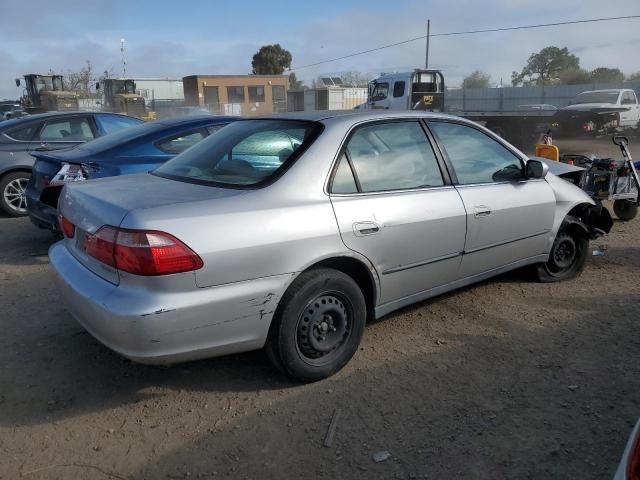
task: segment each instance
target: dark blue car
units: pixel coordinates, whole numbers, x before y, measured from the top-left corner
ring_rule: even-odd
[[[63,185],[67,182],[85,180],[150,171],[236,119],[232,117],[203,115],[197,116],[179,117],[155,121],[122,130],[71,149],[52,151],[37,151],[32,153],[36,160],[33,169],[33,174],[27,186],[27,208],[31,221],[39,227],[58,231],[57,216],[57,200]]]

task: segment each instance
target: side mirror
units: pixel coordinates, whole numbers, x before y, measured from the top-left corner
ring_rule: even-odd
[[[16,87],[20,87],[21,82],[19,78],[16,78],[15,81]]]
[[[533,159],[529,159],[526,163],[525,172],[525,176],[530,179],[540,179],[546,177],[549,170],[549,166],[541,161]]]
[[[96,81],[95,86],[96,91],[100,90],[100,84],[101,83],[97,82]]]

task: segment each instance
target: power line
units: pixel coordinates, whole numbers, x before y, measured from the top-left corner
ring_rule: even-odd
[[[590,23],[640,18],[640,15],[628,15],[630,16],[608,17],[549,23],[511,27],[507,27],[477,30],[431,34],[430,37],[441,37],[485,33],[530,29],[567,25]],[[293,71],[333,62],[377,51],[409,43],[420,40],[426,39],[427,35],[420,36],[393,43],[370,49],[357,52],[343,56],[325,60],[292,68],[288,71]]]

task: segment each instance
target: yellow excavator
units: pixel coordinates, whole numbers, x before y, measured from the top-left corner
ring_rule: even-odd
[[[24,77],[24,90],[20,102],[24,110],[28,113],[42,113],[50,111],[77,111],[79,108],[79,95],[73,92],[65,91],[63,85],[63,76],[51,74],[46,75],[36,74],[26,74]],[[22,87],[21,79],[16,79],[16,87]]]
[[[120,113],[146,120],[154,120],[156,117],[155,112],[147,112],[145,98],[136,93],[136,84],[132,79],[114,78],[107,78],[102,81],[103,110],[115,113]],[[102,88],[99,81],[96,85],[97,92]]]

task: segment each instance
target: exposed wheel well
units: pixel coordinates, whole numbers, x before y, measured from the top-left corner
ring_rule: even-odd
[[[319,262],[308,267],[307,270],[318,268],[331,268],[342,272],[351,277],[361,289],[365,298],[366,305],[369,318],[372,318],[373,313],[376,302],[377,291],[376,284],[367,266],[362,262],[356,259],[349,257],[333,257]]]

